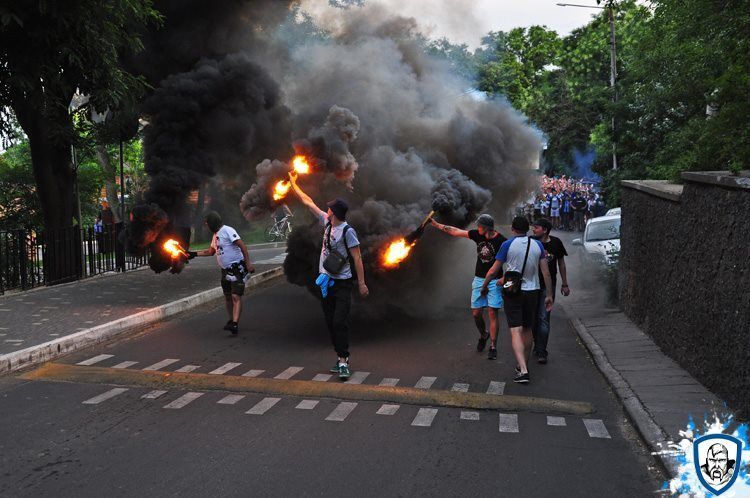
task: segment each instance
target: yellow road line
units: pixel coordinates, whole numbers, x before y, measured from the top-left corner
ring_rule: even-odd
[[[240,376],[134,370],[72,365],[56,363],[49,363],[20,377],[30,380],[106,384],[164,389],[169,389],[244,392],[293,396],[306,398],[313,397],[363,401],[374,401],[415,405],[477,409],[585,415],[595,412],[591,403],[527,396],[499,395],[441,390],[430,390],[402,387],[347,384],[343,382],[323,382],[245,377]]]

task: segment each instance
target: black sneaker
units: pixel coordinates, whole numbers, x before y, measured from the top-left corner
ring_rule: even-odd
[[[339,362],[338,357],[336,361],[329,371],[332,373],[339,373]],[[349,364],[349,359],[347,356],[346,361],[346,363]]]
[[[518,376],[521,372],[520,366],[516,365],[515,367],[515,371]]]
[[[548,354],[546,353],[539,353],[538,356],[537,360],[539,364],[546,364],[548,361]]]
[[[233,323],[233,321],[232,320],[228,320],[224,327],[223,326],[223,330],[230,331],[231,331],[231,326]]]
[[[231,322],[228,329],[233,335],[237,335],[238,333],[238,323],[236,322]]]
[[[477,347],[476,348],[478,352],[483,352],[486,346],[486,344],[489,338],[489,334],[485,334],[484,336],[480,336],[477,343]]]
[[[513,380],[516,383],[529,383],[530,381],[530,377],[528,372],[524,374],[523,374],[519,372],[515,377]]]
[[[497,350],[495,347],[491,347],[488,352],[488,360],[496,360],[497,358]]]

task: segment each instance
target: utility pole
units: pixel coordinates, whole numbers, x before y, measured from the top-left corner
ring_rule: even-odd
[[[120,218],[121,222],[125,223],[125,197],[124,199],[125,192],[124,173],[123,166],[124,162],[123,155],[123,142],[121,137],[119,144],[119,148],[120,170]]]

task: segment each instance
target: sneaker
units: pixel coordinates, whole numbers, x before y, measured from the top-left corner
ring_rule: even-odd
[[[539,364],[546,364],[548,361],[548,354],[546,353],[539,353],[538,356],[537,360]]]
[[[520,366],[516,365],[515,367],[515,371],[518,376],[521,372]]]
[[[336,361],[329,371],[332,373],[338,373],[339,371],[339,363],[338,358]],[[349,358],[346,359],[347,364],[347,366],[349,362]]]
[[[223,326],[223,330],[229,331],[231,330],[231,326],[233,322],[232,320],[228,320],[224,327]]]
[[[528,372],[524,374],[523,374],[519,372],[518,373],[513,380],[516,383],[529,383],[530,381],[530,377]]]
[[[491,347],[488,352],[488,360],[496,360],[497,358],[497,350],[495,347]]]
[[[478,339],[477,346],[476,348],[478,352],[483,352],[485,348],[487,342],[489,338],[489,334],[485,334]]]
[[[344,363],[338,365],[338,375],[340,379],[344,380],[348,379],[351,375],[348,364]]]
[[[237,335],[238,333],[238,323],[234,322],[231,322],[231,323],[228,330],[234,335]]]

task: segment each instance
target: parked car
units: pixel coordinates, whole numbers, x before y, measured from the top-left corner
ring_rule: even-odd
[[[607,211],[604,216],[621,215],[621,208],[619,207],[615,207],[617,208],[612,208]]]
[[[621,218],[619,214],[590,219],[587,224],[582,238],[577,238],[572,241],[572,245],[582,247],[580,252],[583,266],[601,265],[608,266],[612,264],[616,261],[616,255],[612,253],[619,253],[620,247],[620,228]]]

